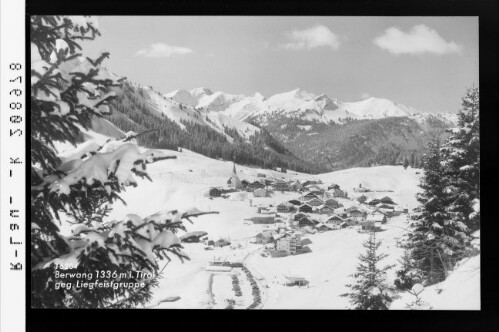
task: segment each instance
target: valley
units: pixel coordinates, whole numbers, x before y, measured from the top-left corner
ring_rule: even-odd
[[[405,209],[409,212],[418,205],[414,197],[418,190],[420,170],[398,166],[384,166],[348,169],[334,172],[312,175],[290,171],[286,173],[234,164],[228,161],[215,160],[185,149],[181,152],[165,150],[168,155],[175,155],[178,159],[159,161],[148,166],[148,172],[153,181],[139,180],[137,188],[129,187],[121,197],[127,202],[126,206],[118,202],[114,204],[108,220],[120,220],[130,213],[146,216],[161,210],[176,208],[180,210],[195,207],[202,211],[217,211],[219,214],[207,215],[185,224],[188,232],[202,231],[207,233],[206,238],[214,242],[222,239],[231,244],[226,246],[208,245],[208,240],[191,243],[183,243],[184,252],[191,258],[183,263],[174,258],[171,262],[162,262],[163,273],[148,308],[232,308],[297,309],[305,307],[311,309],[349,309],[348,299],[339,296],[347,291],[346,286],[351,280],[349,275],[354,273],[358,255],[364,251],[362,244],[369,235],[362,231],[361,223],[354,223],[347,227],[333,228],[327,231],[318,231],[319,225],[304,227],[294,224],[292,216],[297,213],[278,213],[275,208],[281,203],[301,199],[305,192],[274,190],[270,197],[255,197],[251,191],[235,190],[244,194],[238,196],[212,197],[206,193],[211,188],[232,191],[226,181],[233,176],[234,166],[239,180],[250,182],[257,180],[263,175],[268,179],[290,182],[319,182],[317,186],[324,189],[333,182],[346,192],[349,198],[336,198],[344,208],[337,208],[333,215],[352,207],[367,211],[376,209],[358,202],[357,198],[364,195],[368,199],[390,196],[401,210]],[[410,229],[408,214],[404,213],[392,217],[384,224],[380,224],[376,237],[382,241],[381,251],[389,255],[382,263],[398,265],[403,249],[398,245],[402,235]],[[273,241],[266,245],[254,242],[261,232],[290,232],[300,235],[309,251],[302,254],[288,255],[284,257],[270,257],[268,248],[274,248]],[[258,213],[258,207],[268,207],[275,217],[275,223],[261,224],[248,220],[263,215]],[[108,138],[90,131],[85,136],[97,144],[103,144]],[[222,264],[240,262],[244,268],[236,267],[218,270],[211,266],[215,262]],[[306,215],[322,224],[332,215],[313,212]],[[305,286],[288,286],[290,278],[302,278],[307,281]],[[59,152],[69,151],[73,154],[81,148],[60,145]],[[388,282],[393,283],[396,267],[388,275]],[[370,191],[357,192],[359,187]]]

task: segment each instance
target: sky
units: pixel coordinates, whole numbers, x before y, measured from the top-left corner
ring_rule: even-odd
[[[102,36],[82,44],[85,54],[94,58],[102,49],[111,52],[104,65],[113,72],[134,82],[149,86],[164,94],[180,88],[189,90],[198,87],[235,94],[254,95],[257,91],[267,98],[274,94],[300,88],[318,95],[323,93],[343,101],[357,101],[371,97],[385,98],[428,112],[457,112],[466,88],[478,83],[478,17],[357,17],[227,16],[100,16],[98,20]]]

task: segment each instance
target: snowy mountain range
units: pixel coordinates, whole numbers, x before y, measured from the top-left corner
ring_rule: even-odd
[[[342,123],[348,120],[378,119],[390,117],[408,117],[422,120],[431,117],[438,118],[447,122],[455,122],[455,114],[447,113],[426,113],[409,106],[397,103],[388,99],[374,97],[354,102],[342,102],[325,94],[317,95],[298,88],[291,91],[276,94],[266,98],[257,92],[254,96],[235,95],[219,91],[213,92],[207,88],[197,88],[189,91],[181,89],[163,95],[168,99],[184,105],[192,107],[205,112],[221,112],[227,116],[239,120],[253,119],[260,123],[265,123],[270,117],[281,116],[299,118],[304,120],[321,122],[327,124],[331,122]]]
[[[219,158],[271,168],[282,167],[313,173],[323,171],[377,164],[393,165],[406,159],[419,160],[427,143],[434,133],[455,125],[457,115],[444,113],[424,113],[414,108],[381,98],[370,98],[355,102],[344,102],[324,94],[315,94],[299,88],[267,97],[259,93],[249,96],[216,91],[203,87],[190,90],[180,89],[167,93],[160,92],[151,87],[124,80],[122,87],[115,87],[117,98],[112,104],[113,112],[109,118],[112,123],[125,132],[132,130],[138,132],[153,130],[157,132],[141,138],[141,144],[152,147],[173,149],[184,147],[214,158]],[[72,66],[79,66],[78,59]]]

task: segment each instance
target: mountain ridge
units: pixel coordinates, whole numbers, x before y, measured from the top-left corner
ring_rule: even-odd
[[[209,112],[224,112],[227,116],[242,120],[250,118],[262,123],[266,122],[267,118],[276,114],[289,117],[300,118],[311,121],[318,121],[327,124],[331,122],[342,123],[352,120],[371,119],[378,119],[390,117],[412,117],[422,119],[430,117],[436,117],[453,124],[456,120],[455,114],[443,112],[435,113],[424,112],[412,107],[385,98],[371,97],[360,101],[346,102],[330,97],[324,93],[318,95],[299,88],[284,92],[274,94],[266,98],[257,92],[252,96],[246,96],[241,94],[235,95],[220,91],[214,92],[207,88],[202,87],[190,90],[180,89],[163,95],[177,102]]]

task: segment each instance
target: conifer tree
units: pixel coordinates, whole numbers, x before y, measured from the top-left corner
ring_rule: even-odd
[[[366,253],[358,256],[360,263],[356,266],[356,271],[353,275],[355,282],[346,286],[351,289],[351,293],[342,294],[343,297],[349,297],[352,305],[358,310],[387,310],[392,299],[391,294],[392,290],[386,282],[386,272],[393,267],[389,265],[382,268],[378,267],[380,262],[388,255],[383,253],[377,253],[381,245],[381,241],[376,241],[375,232],[371,232],[368,240],[363,243],[364,248],[366,248]]]
[[[453,220],[447,209],[452,199],[448,190],[448,178],[445,174],[439,142],[435,140],[429,144],[428,151],[423,160],[424,175],[421,180],[420,186],[422,191],[416,196],[421,208],[421,212],[415,216],[416,220],[414,231],[408,234],[407,247],[416,266],[421,272],[427,284],[432,284],[444,280],[455,262],[460,259],[469,239],[466,232],[468,228],[461,222]]]
[[[146,164],[168,158],[163,152],[155,150],[143,151],[127,137],[121,140],[109,141],[100,146],[92,145],[85,151],[76,150],[71,158],[62,161],[58,156],[57,143],[70,143],[75,145],[82,128],[87,128],[91,118],[109,113],[109,103],[115,96],[112,87],[120,84],[120,79],[102,68],[101,63],[110,55],[104,51],[96,60],[88,58],[79,53],[78,40],[93,39],[99,35],[98,22],[90,17],[30,16],[31,61],[31,306],[54,308],[86,308],[131,307],[146,303],[151,298],[151,288],[156,285],[159,272],[159,260],[175,256],[181,259],[187,258],[175,233],[184,227],[182,221],[204,213],[194,209],[182,212],[174,210],[161,212],[144,218],[130,213],[121,221],[105,221],[113,202],[121,199],[118,194],[130,185],[138,185],[135,177],[148,178]],[[92,281],[98,278],[101,283],[122,282],[145,284],[137,289],[113,286],[92,288],[58,287],[62,282],[74,286],[79,281],[90,281],[85,277],[57,277],[60,267],[69,264],[72,273],[92,275]],[[62,233],[59,226],[71,224],[71,234]],[[97,271],[105,271],[105,276],[96,276]],[[148,272],[147,278],[137,272]]]
[[[446,175],[449,179],[449,190],[452,200],[449,206],[449,213],[451,213],[453,220],[462,222],[469,227],[471,231],[478,229],[480,220],[479,210],[480,198],[480,158],[479,113],[479,89],[476,87],[468,89],[462,100],[462,105],[458,115],[458,124],[457,128],[450,129],[451,136],[447,140],[442,150],[444,154],[444,164],[446,171]]]
[[[421,282],[422,278],[419,270],[418,270],[413,258],[411,256],[409,251],[405,250],[403,255],[399,262],[401,265],[400,269],[396,273],[397,277],[394,282],[397,289],[402,290],[410,290],[416,283]]]
[[[405,158],[404,156],[403,165],[404,169],[407,169],[409,165],[409,161],[406,156]]]

